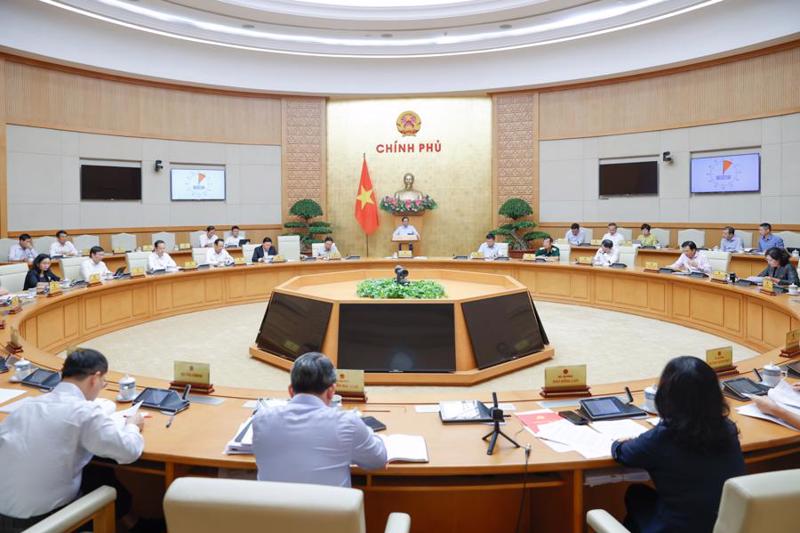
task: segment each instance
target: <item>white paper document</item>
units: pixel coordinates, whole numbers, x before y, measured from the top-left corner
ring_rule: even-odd
[[[263,407],[274,407],[283,406],[287,404],[289,400],[283,399],[265,398],[261,398],[257,400],[250,400],[243,403],[242,407],[250,409],[255,409],[259,401]]]
[[[432,405],[415,405],[415,412],[420,413],[438,413],[440,409],[438,404]]]
[[[14,398],[25,393],[25,390],[15,389],[10,389],[0,388],[0,404],[4,403]]]
[[[253,419],[252,415],[239,426],[232,440],[228,442],[225,448],[224,453],[228,455],[247,455],[253,453],[253,429],[252,427]]]
[[[796,428],[790,425],[781,419],[771,415],[764,413],[753,403],[750,403],[736,408],[737,413],[742,415],[774,422],[782,426],[795,431],[800,431]]]
[[[579,426],[565,420],[539,426],[536,436],[557,443],[568,446],[588,459],[592,459],[610,456],[613,439],[587,426]]]
[[[117,411],[111,414],[112,419],[114,419],[115,423],[120,427],[124,426],[127,422],[127,419],[134,417],[137,413],[142,403],[141,401],[134,404],[129,408]]]
[[[425,439],[422,436],[397,434],[393,435],[386,435],[380,434],[379,436],[383,441],[387,451],[387,462],[404,462],[425,463],[429,462],[429,458]]]
[[[796,410],[800,410],[800,391],[795,390],[789,383],[782,379],[778,384],[778,385],[768,391],[768,397],[785,408]]]
[[[613,440],[620,440],[629,439],[637,437],[649,429],[645,426],[629,419],[622,420],[600,421],[592,423],[592,427]]]

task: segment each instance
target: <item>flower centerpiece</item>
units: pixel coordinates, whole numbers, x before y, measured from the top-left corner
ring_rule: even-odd
[[[380,204],[381,209],[395,215],[418,215],[427,210],[431,210],[436,208],[437,204],[429,195],[425,195],[420,198],[415,200],[407,199],[404,200],[394,196],[387,195],[381,199]]]
[[[445,290],[441,283],[431,280],[415,280],[403,284],[397,283],[395,279],[388,278],[384,279],[370,279],[360,282],[357,286],[357,295],[364,298],[383,299],[437,299],[445,297]]]

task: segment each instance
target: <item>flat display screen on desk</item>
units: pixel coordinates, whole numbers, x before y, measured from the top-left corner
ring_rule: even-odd
[[[321,351],[327,329],[332,307],[331,303],[274,292],[266,310],[256,342],[260,349],[292,360],[309,351]]]
[[[376,372],[449,372],[455,370],[455,340],[453,304],[416,303],[404,304],[340,304],[338,367]]]
[[[514,294],[466,302],[461,305],[467,325],[474,354],[479,368],[485,368],[543,350],[548,341],[532,301],[527,291]]]

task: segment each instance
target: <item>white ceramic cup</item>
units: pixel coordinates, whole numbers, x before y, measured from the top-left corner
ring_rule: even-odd
[[[776,387],[783,377],[784,373],[782,369],[775,365],[769,364],[764,366],[761,372],[763,383],[770,387]]]
[[[644,389],[645,402],[644,405],[645,410],[652,413],[657,413],[657,410],[655,401],[657,389],[655,385],[651,385]]]

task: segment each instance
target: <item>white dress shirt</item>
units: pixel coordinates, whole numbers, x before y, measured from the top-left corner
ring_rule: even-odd
[[[229,235],[224,241],[224,246],[229,247],[239,247],[239,241],[243,239],[245,237]]]
[[[25,261],[32,262],[34,258],[38,255],[37,251],[32,247],[26,248],[22,248],[21,244],[16,243],[11,246],[9,250],[9,261]]]
[[[381,439],[353,412],[326,406],[320,398],[309,394],[296,394],[286,406],[259,409],[253,419],[253,448],[258,470],[258,480],[270,481],[307,483],[347,487],[351,486],[350,465],[355,464],[367,470],[383,468],[387,460],[387,452]]]
[[[235,262],[228,252],[223,248],[219,254],[212,248],[206,251],[206,264],[213,266],[223,266],[230,263]]]
[[[608,232],[605,233],[602,238],[603,240],[607,239],[613,241],[615,249],[619,248],[625,241],[625,236],[621,232],[617,231],[613,236]]]
[[[159,270],[165,270],[168,268],[176,268],[177,266],[176,262],[175,262],[166,251],[160,257],[156,252],[152,252],[148,257],[148,270],[152,271]]]
[[[415,236],[419,237],[418,233],[414,226],[409,224],[408,226],[401,225],[394,231],[393,236],[394,237],[411,236]]]
[[[679,258],[671,267],[676,270],[682,270],[701,271],[707,274],[711,274],[711,266],[706,256],[698,251],[695,254],[694,258],[691,259],[683,252]]]
[[[66,241],[62,246],[57,240],[50,245],[49,255],[52,257],[61,256],[74,256],[78,255],[77,250],[74,245],[71,241]]]
[[[100,274],[101,279],[107,274],[111,274],[105,263],[102,261],[96,263],[90,258],[83,261],[80,268],[81,274],[84,280],[88,282],[93,274]]]
[[[570,245],[574,246],[578,246],[582,244],[587,242],[586,237],[586,233],[584,229],[580,228],[577,235],[573,234],[572,229],[566,231],[565,238]]]
[[[23,519],[47,513],[72,501],[78,496],[83,469],[94,455],[114,460],[123,465],[137,460],[143,451],[144,442],[137,426],[130,424],[120,424],[107,415],[99,404],[87,401],[78,387],[71,383],[61,382],[52,392],[28,399],[0,424],[0,457],[3,463],[3,471],[0,477],[0,514]]]
[[[334,253],[339,253],[335,243],[332,243],[331,250],[325,250],[324,246],[320,248],[315,252],[314,257],[323,258],[327,258]]]
[[[485,242],[479,246],[478,253],[482,254],[484,258],[489,258],[494,259],[500,256],[500,247],[496,243],[491,247]]]
[[[214,242],[219,238],[215,234],[208,238],[207,233],[206,233],[201,234],[199,239],[200,247],[202,248],[206,247],[213,246]]]
[[[593,264],[597,266],[609,266],[614,263],[618,262],[619,258],[619,252],[617,248],[612,248],[610,252],[606,253],[601,246],[597,251],[593,261]]]

